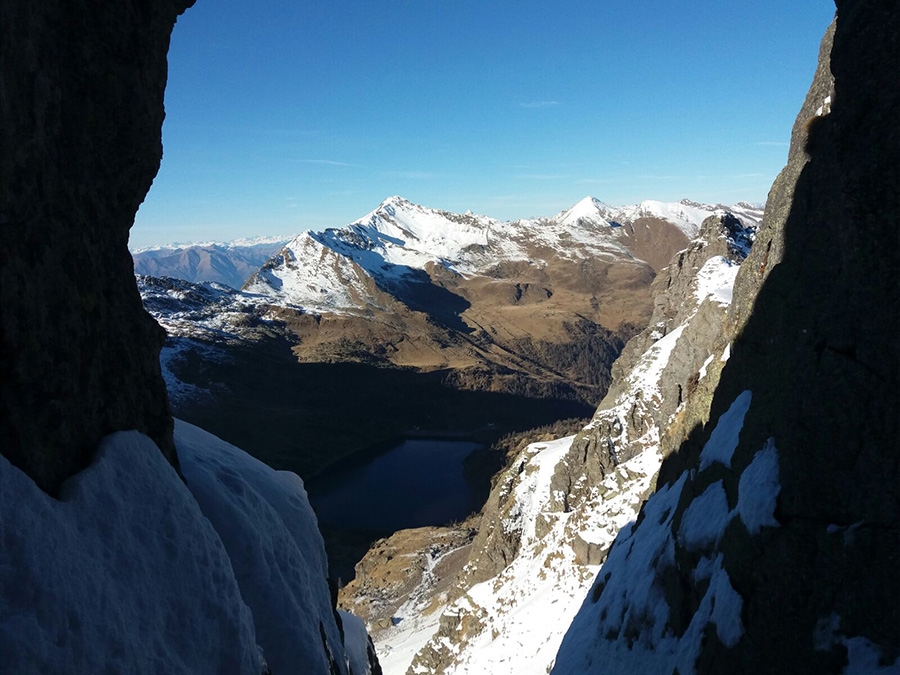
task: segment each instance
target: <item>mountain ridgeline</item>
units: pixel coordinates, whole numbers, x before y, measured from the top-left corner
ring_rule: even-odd
[[[897,127],[900,17],[896,0],[837,1],[837,17],[824,38],[813,84],[794,125],[787,165],[771,188],[762,224],[741,204],[727,212],[686,203],[611,209],[590,198],[553,218],[511,223],[436,211],[394,198],[347,228],[303,235],[286,244],[242,289],[133,275],[127,231],[159,165],[168,36],[188,2],[124,0],[115,3],[2,0],[0,91],[0,218],[6,239],[0,253],[0,651],[9,672],[81,672],[369,675],[382,672],[357,611],[369,621],[386,673],[880,673],[900,670],[900,348],[895,325],[900,312],[900,132]],[[283,467],[303,456],[310,472],[377,434],[397,435],[416,419],[434,429],[515,426],[606,391],[590,422],[575,434],[556,439],[550,431],[511,447],[483,511],[460,525],[403,532],[376,543],[335,607],[324,548],[302,481],[170,415],[167,388],[176,407],[269,451]],[[580,374],[586,348],[605,361],[633,333],[608,376]],[[142,309],[137,289],[169,335],[159,363],[163,334]]]
[[[132,252],[135,274],[157,277],[171,277],[197,283],[212,282],[223,284],[235,289],[240,289],[250,276],[286,243],[287,239],[274,237],[232,241],[224,244],[215,242],[142,248]]]
[[[897,562],[900,558],[899,346],[893,325],[899,313],[897,230],[900,142],[894,121],[900,102],[892,82],[899,60],[897,2],[838,3],[837,18],[823,39],[816,75],[793,129],[788,163],[771,189],[762,226],[748,252],[744,228],[727,217],[706,223],[702,236],[675,257],[654,283],[657,293],[650,325],[630,341],[612,370],[613,383],[590,423],[573,437],[537,439],[510,455],[507,468],[496,476],[483,514],[459,526],[421,533],[403,532],[376,544],[340,597],[343,606],[366,612],[387,672],[421,673],[548,672],[559,673],[896,673],[900,667]],[[391,558],[416,561],[401,577]]]
[[[520,430],[567,417],[587,416],[610,385],[610,367],[628,338],[645,326],[653,311],[651,284],[672,254],[686,247],[706,217],[727,207],[682,203],[647,202],[617,209],[589,197],[553,217],[505,222],[469,213],[456,214],[417,205],[393,196],[368,215],[343,228],[304,233],[289,242],[248,279],[240,293],[221,286],[141,276],[138,281],[146,306],[170,335],[162,359],[177,414],[235,442],[279,466],[307,474],[352,452],[417,428],[426,431]],[[756,227],[762,211],[741,203],[727,209],[747,227]]]

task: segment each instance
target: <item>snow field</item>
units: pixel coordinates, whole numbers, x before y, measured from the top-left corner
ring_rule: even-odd
[[[696,277],[696,287],[694,295],[698,305],[708,298],[724,306],[730,305],[732,298],[732,291],[735,279],[740,266],[721,256],[714,256],[705,262]]]
[[[119,432],[104,439],[93,465],[65,483],[58,501],[47,496],[24,474],[0,456],[0,623],[0,650],[4,670],[20,673],[180,673],[225,672],[259,675],[263,666],[256,643],[253,617],[243,601],[229,559],[219,537],[184,484],[151,440],[137,432]]]

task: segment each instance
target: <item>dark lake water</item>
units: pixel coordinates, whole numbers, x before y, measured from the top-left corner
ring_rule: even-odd
[[[357,530],[389,531],[429,525],[439,525],[464,518],[480,506],[464,476],[462,464],[468,455],[482,446],[470,441],[427,439],[406,439],[386,452],[322,480],[312,481],[309,485],[310,499],[317,513],[320,523],[327,526]]]

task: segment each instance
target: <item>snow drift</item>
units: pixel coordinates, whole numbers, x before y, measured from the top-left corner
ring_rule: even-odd
[[[7,672],[140,673],[229,673],[259,675],[269,666],[274,673],[333,673],[361,675],[370,672],[365,640],[355,624],[352,643],[360,653],[347,654],[329,595],[324,547],[301,480],[295,474],[277,472],[203,430],[179,421],[174,436],[187,486],[150,440],[136,431],[115,433],[104,440],[92,466],[65,482],[58,501],[46,495],[27,476],[0,456],[0,651]]]

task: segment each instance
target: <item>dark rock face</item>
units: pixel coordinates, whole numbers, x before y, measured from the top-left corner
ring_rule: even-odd
[[[0,0],[0,52],[3,64],[0,79],[0,209],[3,243],[0,249],[0,449],[11,462],[28,473],[44,489],[53,493],[64,479],[88,464],[101,437],[115,430],[136,428],[154,439],[171,462],[176,463],[166,393],[157,361],[165,334],[142,309],[127,245],[129,227],[159,167],[169,37],[176,18],[192,0],[124,0],[112,3]]]
[[[824,95],[813,111],[803,110],[808,160],[800,168],[789,202],[775,188],[766,215],[782,220],[783,258],[764,281],[715,395],[712,418],[720,415],[741,390],[750,389],[754,395],[731,466],[740,472],[771,437],[779,449],[781,488],[775,515],[780,524],[761,542],[735,531],[722,540],[723,565],[744,600],[746,635],[732,650],[714,656],[712,646],[700,655],[710,662],[706,672],[762,672],[776,665],[788,672],[823,672],[826,663],[843,662],[848,648],[840,641],[861,637],[880,647],[885,664],[900,657],[900,580],[896,572],[900,554],[900,399],[900,345],[895,332],[900,298],[897,223],[900,218],[900,137],[897,126],[900,98],[895,79],[900,65],[900,15],[896,1],[857,3],[839,1],[830,62],[834,92],[829,106],[826,81],[819,77],[812,90]],[[814,645],[811,635],[831,620],[834,643]],[[681,449],[688,457],[697,453],[700,442]]]
[[[794,128],[789,162],[770,192],[763,227],[737,278],[729,321],[738,334],[711,403],[708,425],[696,429],[662,467],[657,493],[649,499],[635,525],[620,534],[590,596],[562,645],[554,673],[600,672],[589,664],[615,663],[611,671],[673,672],[728,673],[794,672],[803,673],[842,672],[848,663],[867,672],[900,663],[900,474],[900,345],[894,328],[899,312],[898,220],[900,216],[900,136],[896,123],[900,106],[896,77],[900,63],[900,15],[896,0],[879,0],[865,4],[839,0],[836,22],[825,36],[815,79]],[[634,593],[641,577],[659,613],[640,615],[644,598]],[[654,656],[654,668],[639,666],[647,648]]]

